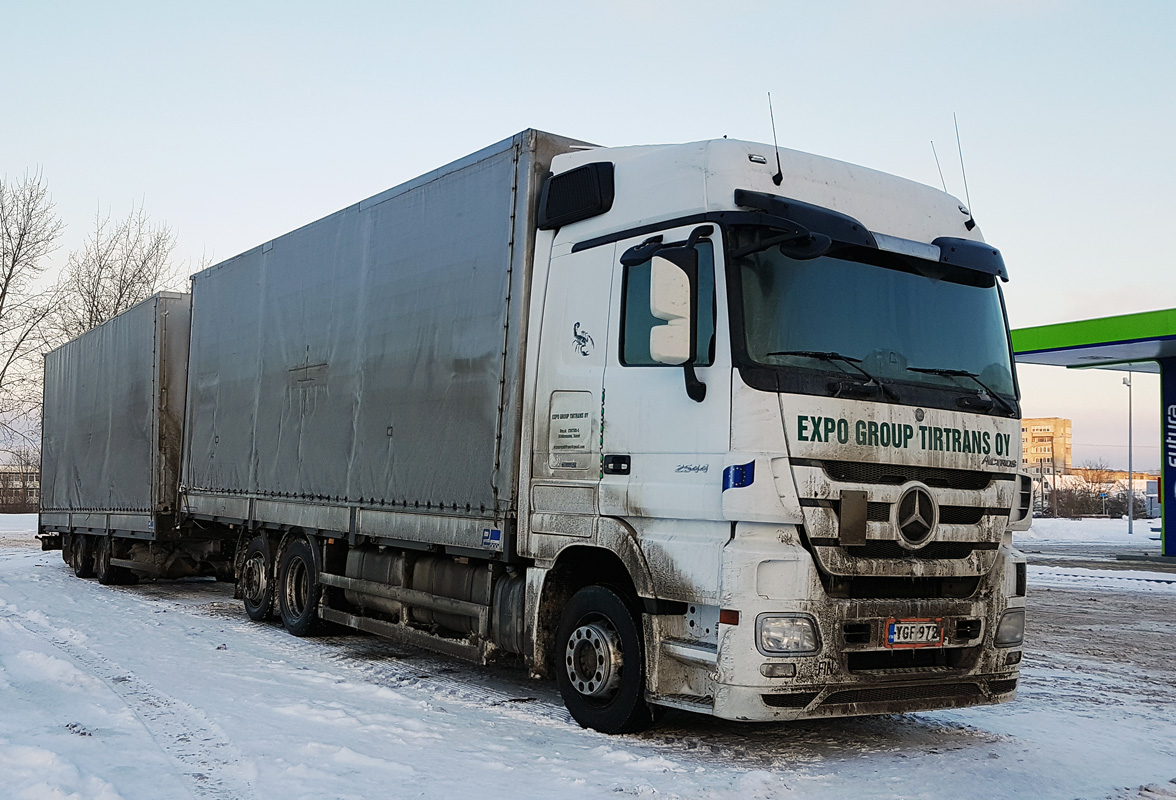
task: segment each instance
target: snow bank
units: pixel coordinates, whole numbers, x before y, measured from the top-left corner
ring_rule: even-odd
[[[1018,545],[1030,543],[1052,543],[1122,545],[1138,549],[1147,546],[1152,538],[1159,535],[1151,529],[1159,527],[1159,520],[1141,519],[1134,520],[1134,534],[1128,534],[1128,523],[1126,519],[1070,519],[1038,518],[1033,520],[1029,531],[1014,533],[1014,542]]]
[[[27,532],[31,534],[36,532],[37,526],[37,514],[10,514],[0,513],[0,532]]]

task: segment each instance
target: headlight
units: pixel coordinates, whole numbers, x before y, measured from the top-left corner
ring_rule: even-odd
[[[995,636],[995,644],[999,647],[1006,647],[1023,643],[1024,634],[1025,614],[1023,609],[1005,611],[1000,621]]]
[[[797,616],[761,615],[757,620],[757,644],[760,651],[767,655],[779,654],[794,655],[813,653],[819,649],[819,639],[813,622],[809,617]]]

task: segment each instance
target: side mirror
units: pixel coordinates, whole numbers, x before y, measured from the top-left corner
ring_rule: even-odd
[[[650,284],[650,312],[655,318],[663,320],[667,323],[651,328],[649,345],[651,358],[658,363],[670,365],[686,365],[696,360],[695,345],[697,333],[697,252],[692,248],[666,248],[651,259]]]

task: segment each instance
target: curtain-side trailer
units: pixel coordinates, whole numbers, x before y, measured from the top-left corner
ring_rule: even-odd
[[[984,243],[968,209],[943,192],[868,169],[784,149],[741,141],[605,149],[530,130],[193,275],[182,391],[156,381],[112,428],[130,425],[133,438],[111,432],[80,448],[54,444],[88,409],[47,364],[45,492],[41,536],[62,538],[77,562],[104,551],[118,569],[168,576],[167,563],[223,575],[229,561],[249,617],[277,615],[294,635],[309,635],[325,620],[478,661],[512,657],[556,681],[575,720],[606,732],[637,730],[667,706],[745,721],[878,713],[1004,702],[1015,696],[1024,625],[1025,563],[1011,536],[1029,525],[1030,483],[1020,472],[1019,406],[1000,285],[1007,278],[1000,252]],[[117,384],[122,368],[148,371],[147,346],[130,362],[105,355],[126,315],[81,338]],[[182,451],[146,428],[182,412]],[[92,481],[108,488],[108,503],[58,490]],[[160,470],[141,464],[145,444],[159,447]],[[125,468],[115,466],[126,441],[142,450]],[[132,508],[153,527],[115,524]]]

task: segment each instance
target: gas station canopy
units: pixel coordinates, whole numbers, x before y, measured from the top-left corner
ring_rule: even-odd
[[[1011,337],[1015,360],[1019,363],[1050,365],[1072,368],[1111,368],[1124,371],[1160,373],[1161,378],[1161,430],[1162,474],[1161,478],[1162,552],[1164,556],[1176,557],[1176,308],[1012,330]]]
[[[1158,360],[1176,358],[1176,309],[1161,310],[1012,330],[1013,349],[1017,363],[1043,364],[1074,368],[1111,367],[1125,371],[1159,373]]]

